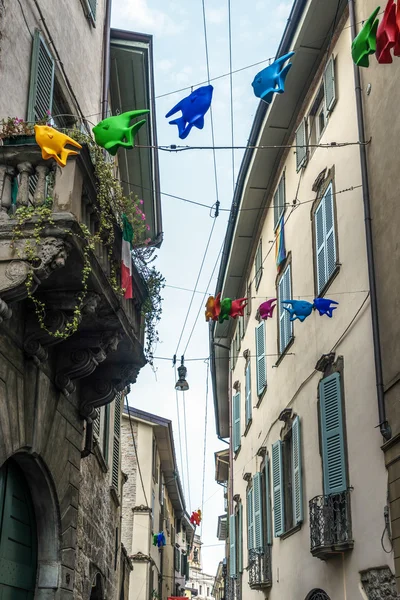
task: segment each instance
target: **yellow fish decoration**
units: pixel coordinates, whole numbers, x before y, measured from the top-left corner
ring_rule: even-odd
[[[62,133],[47,125],[34,125],[36,143],[42,148],[42,157],[46,160],[52,158],[54,158],[59,165],[63,167],[66,166],[66,161],[70,155],[78,155],[77,151],[65,148],[66,144],[69,144],[77,148],[82,149],[81,145],[66,134]]]

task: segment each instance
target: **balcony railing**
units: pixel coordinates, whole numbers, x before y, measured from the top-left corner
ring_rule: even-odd
[[[240,574],[233,578],[227,576],[225,580],[225,600],[241,600],[242,596],[242,575]]]
[[[330,555],[352,549],[354,544],[352,536],[351,518],[350,495],[350,491],[345,491],[338,494],[317,496],[309,501],[310,517],[310,531],[311,553],[315,556],[322,559],[329,558]]]
[[[249,584],[252,589],[259,589],[269,587],[272,585],[271,556],[271,546],[265,546],[249,550],[249,563],[248,567],[249,577]]]

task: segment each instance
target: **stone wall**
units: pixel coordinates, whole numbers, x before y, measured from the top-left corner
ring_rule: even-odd
[[[396,600],[399,598],[396,587],[396,579],[389,567],[379,567],[377,568],[372,568],[361,572],[361,582],[367,596],[368,600]]]
[[[133,514],[132,509],[136,504],[137,461],[135,451],[132,440],[132,435],[129,420],[123,413],[121,431],[121,447],[122,451],[121,464],[121,468],[123,472],[128,478],[124,486],[123,492],[124,500],[122,508],[122,517],[123,523],[121,539],[129,556],[132,551],[133,519]],[[137,428],[137,422],[132,419],[131,421],[137,447],[138,447]]]

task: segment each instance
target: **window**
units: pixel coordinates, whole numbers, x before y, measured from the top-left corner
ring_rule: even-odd
[[[277,188],[274,195],[274,230],[276,230],[279,224],[281,218],[284,213],[285,209],[285,174],[283,174],[280,180]]]
[[[239,501],[237,511],[229,516],[229,571],[230,577],[235,577],[243,572],[243,528],[242,505]],[[207,596],[211,595],[210,594],[209,588],[207,588]]]
[[[175,547],[174,552],[174,561],[175,571],[180,571],[180,552],[179,548]]]
[[[319,384],[320,408],[320,420],[324,489],[324,495],[336,494],[347,490],[346,460],[344,438],[340,373],[335,373],[321,380]]]
[[[202,595],[202,585],[199,585],[199,594]]]
[[[252,410],[251,387],[251,362],[249,359],[245,372],[245,422],[246,428],[252,418]]]
[[[247,505],[247,544],[248,550],[254,549],[254,520],[253,513],[254,515],[253,504],[253,488],[250,488],[247,493],[246,503]]]
[[[230,550],[229,557],[229,571],[230,577],[236,577],[237,572],[236,567],[237,566],[236,559],[236,518],[234,513],[229,516],[229,546]]]
[[[252,296],[252,286],[251,281],[248,285],[247,290],[247,303],[245,311],[245,317],[244,330],[246,328],[251,315],[252,301],[251,294]]]
[[[328,62],[324,74],[323,78],[324,90],[324,98],[325,108],[328,113],[332,111],[336,103],[336,96],[335,73],[335,61],[333,55]]]
[[[257,372],[256,370],[257,380],[257,392],[258,396],[262,395],[267,384],[267,367],[266,360],[265,337],[265,321],[261,321],[255,329],[256,343],[256,364]]]
[[[155,493],[153,489],[152,493],[151,504],[151,517],[152,531],[154,534],[155,528]]]
[[[278,336],[279,340],[278,346],[279,350],[279,355],[283,353],[292,339],[293,337],[293,324],[290,320],[290,314],[284,307],[282,303],[285,300],[289,300],[292,298],[291,279],[291,264],[289,263],[284,270],[278,282],[278,288],[277,292],[278,302],[279,326],[279,332]]]
[[[255,259],[255,285],[256,291],[258,288],[261,280],[262,274],[262,240],[260,240],[257,249]]]
[[[241,409],[240,402],[240,392],[233,395],[233,409],[232,413],[233,419],[233,449],[235,453],[240,449],[241,443],[241,434],[240,413]]]
[[[308,156],[307,131],[307,123],[305,119],[303,119],[295,134],[296,156],[296,167],[297,171],[307,164]]]
[[[28,110],[27,121],[34,122],[41,119],[46,116],[47,111],[51,111],[52,107],[54,82],[55,62],[46,44],[39,31],[35,30],[32,53]]]
[[[159,501],[162,506],[164,502],[164,483],[162,479],[161,473],[160,472],[160,477],[159,482],[160,480],[159,491]]]
[[[210,589],[211,588],[207,587],[207,597],[211,596],[210,595]]]
[[[263,500],[263,516],[262,516],[264,527],[263,534],[264,532],[264,538],[267,545],[272,545],[272,530],[271,507],[270,482],[269,465],[269,459],[267,455],[265,462],[265,465],[262,474],[263,484],[262,486],[264,490],[265,494],[262,494]]]
[[[295,417],[291,428],[285,436],[283,441],[279,440],[272,447],[272,460],[274,511],[274,529],[275,537],[279,537],[284,533],[302,522],[303,518],[302,491],[301,454],[300,423],[299,417]]]
[[[155,437],[153,437],[152,452],[152,475],[154,480],[156,481],[157,475],[157,449]]]
[[[123,393],[118,393],[115,398],[114,403],[114,428],[113,447],[112,470],[112,485],[119,494],[120,452],[120,440],[121,418],[121,406],[123,397]]]
[[[323,290],[336,270],[337,264],[337,249],[334,211],[333,188],[332,183],[330,183],[315,211],[314,216],[315,250],[315,266],[317,295],[321,294]]]

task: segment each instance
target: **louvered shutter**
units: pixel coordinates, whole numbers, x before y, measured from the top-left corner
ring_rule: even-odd
[[[258,288],[262,274],[262,242],[261,239],[257,248],[255,259],[255,286],[257,290]]]
[[[265,509],[266,519],[266,531],[267,537],[266,541],[268,545],[272,545],[272,532],[271,505],[270,490],[269,467],[269,460],[267,456],[265,466],[265,503],[266,511]]]
[[[256,341],[256,363],[257,385],[257,394],[260,395],[262,394],[267,383],[267,366],[266,362],[265,341],[265,322],[261,320],[261,323],[256,327],[255,331]]]
[[[254,512],[253,516],[254,520],[254,544],[256,549],[261,551],[263,544],[263,531],[262,508],[261,481],[261,473],[255,473],[253,480],[253,500]]]
[[[93,19],[94,23],[96,20],[97,4],[97,0],[87,0],[88,2],[88,6],[90,14],[90,15]]]
[[[275,537],[281,536],[284,532],[284,500],[283,477],[282,452],[282,443],[279,439],[272,447],[272,472],[274,507],[274,533]]]
[[[112,469],[112,484],[118,492],[119,490],[119,470],[120,448],[120,439],[121,417],[121,411],[122,393],[118,393],[115,398],[114,405],[114,429],[113,446]]]
[[[240,501],[238,509],[238,517],[237,515],[238,521],[238,572],[241,573],[243,572],[243,507]]]
[[[233,446],[234,452],[237,452],[241,445],[241,441],[240,434],[241,436],[240,417],[240,393],[238,393],[233,396]]]
[[[303,521],[303,510],[302,487],[301,449],[301,435],[300,420],[298,415],[293,422],[292,429],[292,465],[293,473],[292,477],[293,485],[293,508],[294,524],[297,525]]]
[[[38,30],[35,30],[32,53],[30,81],[27,121],[32,123],[41,119],[47,116],[47,112],[52,110],[54,82],[54,60]]]
[[[285,300],[290,300],[292,296],[291,283],[291,265],[289,264],[283,272],[278,284],[279,321],[279,352],[282,353],[289,343],[293,335],[293,324],[290,320],[290,315],[288,311],[283,308],[282,301]]]
[[[335,373],[321,380],[319,385],[320,399],[320,409],[321,431],[324,484],[324,495],[340,493],[347,489],[347,478],[346,473],[342,406],[340,380],[340,373]]]
[[[306,121],[304,118],[296,131],[295,137],[296,151],[296,166],[298,172],[301,167],[306,165],[308,156],[307,139],[306,125]]]
[[[315,213],[315,218],[316,262],[318,293],[320,293],[334,272],[336,267],[337,257],[335,231],[334,210],[333,201],[332,184],[330,184],[325,193]]]
[[[254,530],[253,507],[253,489],[250,489],[247,494],[247,545],[249,550],[254,549]]]
[[[95,408],[96,416],[97,417],[93,419],[93,431],[95,435],[96,435],[98,439],[100,435],[100,408]]]
[[[335,75],[335,63],[333,55],[328,62],[324,74],[323,78],[324,84],[324,91],[325,107],[326,111],[330,112],[333,108],[336,103],[336,98]]]
[[[280,180],[276,191],[274,197],[274,230],[278,227],[281,217],[284,212],[285,208],[285,175],[283,175]]]
[[[229,529],[230,551],[229,561],[230,569],[230,577],[236,577],[236,539],[235,518],[235,514],[231,514],[229,518]]]
[[[251,365],[250,361],[249,361],[246,368],[245,375],[245,403],[246,423],[246,427],[252,417],[252,412],[251,389],[251,369],[250,365]]]
[[[324,229],[324,203],[321,201],[315,213],[314,222],[315,220],[315,230],[316,252],[317,289],[319,294],[326,282],[326,253]]]

